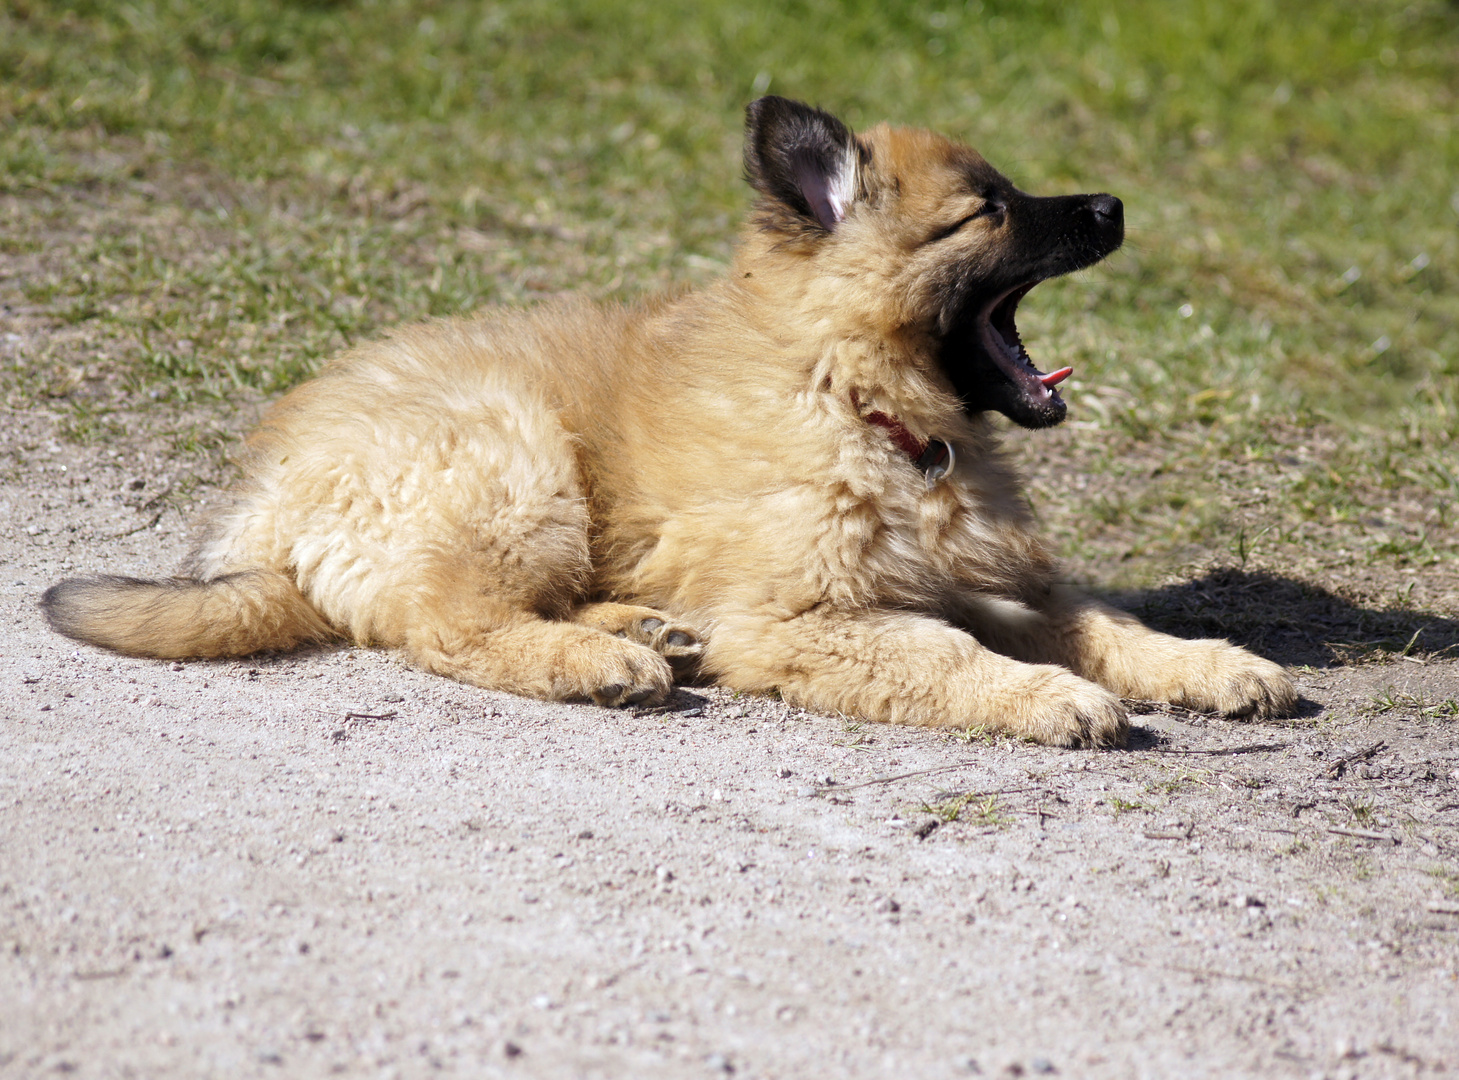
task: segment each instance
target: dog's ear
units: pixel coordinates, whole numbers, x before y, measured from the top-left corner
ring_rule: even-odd
[[[746,110],[745,168],[748,180],[760,194],[792,212],[794,218],[772,211],[765,224],[790,231],[802,231],[807,227],[831,233],[856,197],[859,150],[852,132],[834,116],[816,108],[776,96],[765,96],[749,104]]]

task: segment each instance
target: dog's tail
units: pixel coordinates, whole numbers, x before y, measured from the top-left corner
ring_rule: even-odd
[[[115,575],[99,575],[63,580],[46,591],[40,604],[51,627],[66,636],[134,656],[174,659],[240,656],[329,640],[338,636],[287,575],[272,570],[251,570],[204,580],[189,578],[147,580]]]

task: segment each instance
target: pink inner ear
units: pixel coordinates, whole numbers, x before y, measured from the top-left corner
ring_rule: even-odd
[[[794,165],[796,183],[819,223],[830,232],[844,217],[844,207],[837,193],[833,191],[830,177],[821,172],[813,162],[798,155]]]

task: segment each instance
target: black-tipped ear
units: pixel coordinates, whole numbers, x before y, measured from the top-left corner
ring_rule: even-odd
[[[770,225],[780,227],[800,225],[832,232],[844,216],[856,194],[858,153],[853,133],[835,117],[817,108],[776,96],[765,96],[749,104],[746,110],[745,168],[749,182],[764,196],[781,204],[801,220],[797,222],[772,213]]]

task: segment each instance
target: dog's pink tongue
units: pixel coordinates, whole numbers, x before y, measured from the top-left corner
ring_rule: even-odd
[[[1067,379],[1073,372],[1073,367],[1065,367],[1054,372],[1041,376],[1040,381],[1047,387],[1052,387]]]

